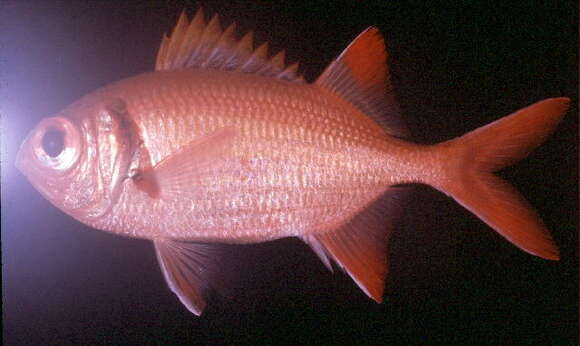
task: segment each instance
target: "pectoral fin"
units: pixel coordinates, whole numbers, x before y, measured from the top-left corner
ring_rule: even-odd
[[[155,240],[154,243],[156,252],[160,266],[169,287],[178,297],[188,310],[198,316],[202,313],[206,305],[205,297],[213,274],[217,273],[217,266],[216,259],[218,255],[218,246],[207,244],[183,242],[171,240]]]
[[[210,174],[228,165],[231,161],[234,146],[235,130],[228,128],[224,128],[210,134],[196,138],[152,167],[146,165],[133,176],[133,180],[139,189],[147,193],[154,198],[163,198],[170,199],[176,197],[182,197],[189,192],[193,191],[196,185],[199,185],[200,176]]]

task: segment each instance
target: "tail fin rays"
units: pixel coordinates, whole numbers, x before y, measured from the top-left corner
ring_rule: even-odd
[[[451,141],[441,144],[441,150],[448,150],[449,155],[443,155],[451,163],[445,163],[448,179],[444,182],[431,184],[450,195],[458,202],[519,248],[527,252],[546,259],[559,260],[558,250],[546,228],[534,210],[514,188],[491,173],[523,158],[532,150],[543,142],[555,128],[566,111],[570,100],[566,98],[554,98],[541,101]]]
[[[553,98],[540,101],[487,125],[468,133],[456,140],[478,150],[479,154],[475,156],[479,170],[493,172],[517,162],[525,157],[534,149],[544,142],[554,130],[568,109],[570,99],[566,98]]]
[[[508,183],[496,176],[488,173],[481,173],[467,186],[459,186],[450,188],[447,192],[459,203],[476,215],[483,221],[515,245],[527,252],[546,259],[559,260],[559,252],[550,235],[537,214],[525,199]]]

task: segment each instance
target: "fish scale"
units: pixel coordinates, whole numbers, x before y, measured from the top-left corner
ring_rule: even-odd
[[[194,204],[200,207],[192,209],[189,203],[178,204],[162,200],[147,203],[147,196],[141,193],[128,193],[132,198],[121,200],[112,212],[115,221],[123,220],[123,215],[138,213],[154,215],[136,224],[124,225],[97,222],[96,227],[108,229],[130,229],[133,236],[152,238],[167,236],[191,240],[208,238],[221,239],[227,236],[229,242],[244,242],[249,229],[253,231],[252,240],[259,238],[263,225],[252,224],[250,215],[246,217],[247,222],[240,224],[229,220],[219,224],[195,209],[212,210],[220,215],[220,220],[230,216],[238,220],[249,212],[240,209],[236,199],[232,197],[237,191],[257,194],[266,189],[278,192],[267,199],[260,214],[270,215],[270,227],[263,236],[268,239],[296,234],[296,229],[309,229],[308,225],[316,220],[326,220],[331,216],[342,219],[350,217],[349,209],[333,201],[361,199],[367,203],[376,198],[384,188],[377,190],[379,186],[385,186],[383,165],[377,165],[373,171],[366,173],[359,168],[369,166],[352,159],[350,152],[356,137],[360,140],[359,146],[374,140],[381,130],[378,126],[373,137],[367,129],[352,121],[352,116],[327,110],[327,96],[314,90],[304,91],[287,82],[256,77],[247,89],[235,87],[236,92],[231,95],[233,80],[246,77],[231,73],[215,76],[197,88],[197,82],[205,73],[185,72],[167,72],[143,75],[139,80],[127,80],[128,86],[121,82],[106,92],[112,95],[126,94],[125,99],[136,123],[140,124],[143,137],[155,164],[199,135],[217,130],[224,125],[243,129],[242,136],[248,139],[247,143],[237,143],[236,155],[250,161],[258,154],[268,165],[245,184],[239,180],[244,172],[227,172],[218,178],[213,171],[208,176],[208,181],[232,181],[207,197],[200,193]],[[154,221],[156,215],[176,212],[187,217],[179,217],[166,227],[160,227],[157,234],[146,227]],[[369,155],[368,149],[360,160],[368,162],[383,160],[382,154]],[[126,207],[148,205],[148,213]],[[330,137],[337,132],[351,134],[351,138]],[[237,228],[242,233],[237,241],[234,237]],[[300,204],[309,195],[311,204]],[[316,212],[303,213],[306,208],[313,208]],[[296,102],[305,96],[309,96],[304,103]],[[283,149],[291,143],[293,150]],[[314,118],[318,120],[315,126],[311,125]],[[163,109],[166,114],[160,114],[157,109]],[[252,90],[256,91],[251,94],[242,90]],[[321,127],[321,119],[328,119]],[[302,181],[304,185],[297,185],[295,181]],[[309,216],[302,219],[296,215]],[[192,116],[201,112],[203,116]],[[316,103],[317,98],[325,101]],[[323,195],[322,190],[331,192]]]

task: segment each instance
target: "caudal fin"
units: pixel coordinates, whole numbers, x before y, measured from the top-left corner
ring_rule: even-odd
[[[455,139],[438,145],[439,150],[445,153],[441,157],[445,160],[444,165],[447,177],[441,181],[433,182],[434,186],[453,197],[456,201],[472,212],[491,227],[518,247],[527,252],[546,259],[559,260],[559,251],[541,220],[533,209],[519,193],[510,184],[491,173],[523,158],[548,137],[566,112],[570,100],[566,98],[553,98],[541,101]]]

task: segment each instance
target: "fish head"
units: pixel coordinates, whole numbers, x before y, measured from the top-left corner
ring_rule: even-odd
[[[16,166],[42,195],[55,206],[81,222],[88,223],[107,214],[118,200],[122,190],[122,182],[127,175],[133,149],[128,147],[123,124],[104,100],[101,93],[93,93],[72,104],[57,115],[41,120],[28,135],[22,144],[16,158]]]

